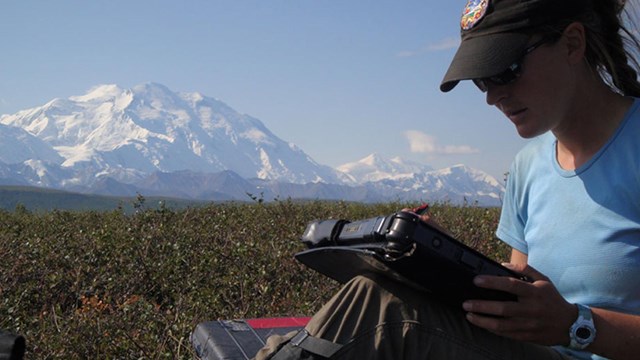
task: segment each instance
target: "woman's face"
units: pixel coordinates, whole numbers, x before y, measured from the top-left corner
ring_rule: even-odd
[[[520,77],[512,83],[504,85],[497,85],[489,83],[486,96],[487,103],[496,106],[515,125],[519,135],[525,138],[531,138],[542,134],[550,130],[558,130],[567,125],[565,121],[569,113],[574,84],[571,78],[571,73],[562,57],[562,38],[553,43],[540,46],[526,56],[522,63],[522,71]]]

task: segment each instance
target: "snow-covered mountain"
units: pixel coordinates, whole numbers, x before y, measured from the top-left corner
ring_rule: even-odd
[[[372,154],[356,162],[341,165],[337,168],[356,179],[359,185],[364,185],[387,200],[399,199],[404,200],[427,199],[431,201],[448,201],[454,203],[460,203],[464,202],[496,205],[500,204],[505,187],[494,178],[484,172],[461,165],[435,170],[428,166],[404,161],[398,158],[386,159],[377,154]]]
[[[414,174],[427,172],[434,169],[429,166],[413,162],[407,162],[400,158],[387,159],[378,154],[374,153],[358,161],[341,165],[337,167],[338,170],[347,174],[358,183],[374,182],[382,180],[401,180],[412,177]]]
[[[504,188],[496,180],[479,171],[461,166],[437,170],[425,165],[403,161],[399,158],[389,159],[373,154],[357,162],[345,164],[336,169],[317,163],[294,144],[286,142],[274,134],[258,119],[239,113],[221,101],[196,93],[176,93],[160,84],[146,83],[126,90],[115,85],[97,86],[83,95],[53,100],[42,106],[0,117],[0,185],[28,185],[111,195],[159,195],[208,200],[248,200],[247,193],[267,198],[314,198],[364,201],[411,200],[476,201],[484,205],[498,205]]]
[[[22,128],[51,147],[62,159],[61,165],[66,168],[91,170],[100,176],[108,176],[128,183],[152,172],[171,172],[188,170],[196,172],[210,173],[231,170],[246,178],[254,177],[298,183],[317,182],[339,182],[339,173],[329,167],[318,164],[295,145],[282,140],[270,131],[257,119],[238,113],[223,102],[195,93],[175,93],[160,84],[148,83],[127,90],[114,85],[97,86],[85,95],[53,100],[43,106],[0,117],[0,123]]]

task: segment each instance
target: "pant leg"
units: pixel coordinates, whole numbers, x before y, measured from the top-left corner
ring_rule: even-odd
[[[468,323],[462,310],[443,304],[412,288],[380,275],[357,276],[348,283],[311,319],[306,328],[311,335],[345,345],[332,359],[463,359],[502,360],[567,359],[551,348],[512,340],[498,336]],[[287,357],[277,357],[284,359],[304,358],[309,355],[299,351]],[[287,344],[284,351],[296,351],[291,344]],[[265,354],[271,350],[263,349]]]

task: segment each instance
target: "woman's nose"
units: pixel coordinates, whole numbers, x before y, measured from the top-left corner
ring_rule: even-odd
[[[488,105],[494,106],[508,96],[506,91],[507,85],[498,85],[488,82],[487,85],[486,97],[486,101]]]

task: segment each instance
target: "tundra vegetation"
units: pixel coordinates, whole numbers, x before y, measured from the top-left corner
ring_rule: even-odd
[[[0,211],[0,329],[23,335],[27,342],[27,359],[111,358],[128,359],[192,359],[194,355],[189,338],[196,325],[206,320],[285,316],[307,316],[314,313],[338,289],[338,284],[297,263],[292,255],[305,248],[299,239],[309,220],[335,218],[358,220],[392,213],[402,208],[420,205],[403,203],[368,204],[341,202],[277,200],[266,202],[256,197],[249,203],[225,203],[173,210],[163,206],[151,208],[146,206],[144,198],[139,196],[134,205],[135,213],[125,213],[122,209],[110,211],[62,211],[32,212],[19,205],[14,211]],[[499,208],[484,208],[471,205],[456,206],[432,203],[431,213],[443,226],[475,248],[497,260],[507,259],[507,248],[496,239],[494,233],[499,216]]]

